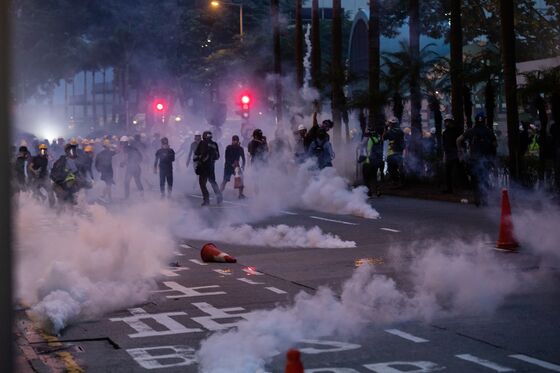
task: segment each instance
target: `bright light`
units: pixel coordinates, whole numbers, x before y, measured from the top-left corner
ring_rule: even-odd
[[[220,6],[220,2],[218,1],[212,1],[211,0],[210,5],[214,7],[218,7]]]
[[[179,122],[183,119],[179,116],[176,116],[175,119],[176,122]]]
[[[139,123],[138,122],[137,120],[133,120],[133,124],[135,125]]]
[[[251,101],[249,96],[247,95],[243,95],[245,96],[242,96],[241,100],[242,104],[249,104],[250,102]]]
[[[162,103],[158,103],[157,105],[156,103],[156,108],[158,111],[162,111],[164,109],[164,105]]]

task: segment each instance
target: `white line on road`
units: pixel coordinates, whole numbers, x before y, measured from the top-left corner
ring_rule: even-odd
[[[266,287],[266,289],[275,293],[280,294],[286,294],[287,292],[277,288],[273,287]]]
[[[386,332],[395,335],[413,342],[416,343],[425,343],[430,341],[410,334],[397,329],[388,329],[384,331]]]
[[[249,279],[245,278],[237,278],[238,281],[244,282],[251,285],[261,285],[265,283],[259,282],[255,282]]]
[[[524,355],[520,354],[517,354],[513,355],[509,355],[509,357],[523,361],[532,364],[539,366],[543,368],[551,370],[556,372],[560,372],[560,366],[555,364],[550,363],[534,358]]]
[[[514,369],[502,366],[493,362],[483,359],[482,359],[470,354],[459,354],[454,356],[458,357],[457,358],[477,364],[493,370],[497,372],[507,372],[514,371]]]
[[[206,263],[204,263],[196,259],[190,259],[189,261],[193,262],[193,263],[203,266],[209,265]]]
[[[287,211],[281,211],[279,212],[286,215],[297,216],[298,214],[298,213]]]
[[[264,274],[259,272],[255,269],[250,267],[246,268],[241,269],[248,274],[252,275],[256,275],[260,276]]]
[[[177,256],[184,256],[184,254],[178,251],[174,251],[174,254]]]
[[[380,230],[388,231],[390,232],[399,233],[400,231],[395,229],[387,228],[380,228]]]
[[[310,218],[318,220],[326,221],[331,222],[348,225],[352,225],[355,226],[359,224],[344,221],[338,220],[329,219],[321,217],[315,216],[310,216]]]
[[[216,270],[212,270],[215,272],[222,275],[232,275],[232,272],[230,271],[219,269],[214,269]]]
[[[186,244],[182,243],[184,244],[180,244],[180,247],[187,249],[192,249],[192,247],[190,245]]]

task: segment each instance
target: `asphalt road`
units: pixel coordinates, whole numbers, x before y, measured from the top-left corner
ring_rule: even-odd
[[[381,219],[373,220],[299,210],[287,211],[253,225],[258,226],[273,224],[298,225],[308,227],[319,226],[322,230],[356,242],[356,248],[332,249],[273,248],[217,243],[223,250],[238,258],[237,264],[205,264],[200,262],[199,251],[204,241],[178,240],[176,258],[181,267],[164,268],[158,281],[159,291],[152,294],[147,303],[109,314],[99,319],[75,324],[64,330],[55,343],[28,336],[32,350],[42,357],[69,351],[69,360],[88,372],[143,372],[149,370],[171,372],[197,372],[199,368],[193,356],[201,341],[213,333],[234,327],[249,311],[272,308],[292,302],[294,296],[301,291],[313,294],[319,286],[327,285],[339,292],[341,284],[352,275],[360,258],[372,261],[376,271],[389,276],[406,286],[406,274],[390,264],[395,258],[394,247],[413,247],[419,241],[437,240],[443,242],[479,237],[487,242],[490,251],[497,234],[499,212],[497,207],[478,209],[471,205],[384,197],[371,202],[381,215]],[[303,341],[295,346],[300,348],[306,372],[428,372],[432,371],[465,372],[560,372],[560,292],[558,270],[549,267],[543,276],[541,267],[538,275],[547,277],[540,287],[509,296],[493,316],[448,317],[427,323],[411,322],[366,328],[352,338]],[[495,260],[525,274],[537,273],[535,257],[523,250],[518,254],[495,253]],[[284,372],[285,355],[282,351],[266,366],[268,372]],[[189,201],[194,205],[199,203],[199,198],[190,196]],[[237,200],[223,206],[239,207]],[[213,209],[210,214],[219,214],[221,209]],[[25,330],[26,324],[20,320],[20,328]],[[408,261],[405,254],[397,260]]]

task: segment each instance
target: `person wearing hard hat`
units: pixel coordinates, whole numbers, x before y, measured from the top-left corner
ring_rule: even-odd
[[[444,159],[446,188],[442,193],[453,193],[453,175],[459,168],[459,161],[457,145],[456,141],[460,134],[458,129],[455,124],[453,116],[448,114],[444,118],[444,130],[442,134],[442,144]]]
[[[32,157],[28,167],[29,173],[31,177],[33,190],[34,195],[41,200],[47,198],[50,206],[54,206],[55,200],[54,194],[51,183],[49,179],[49,165],[48,146],[43,143],[38,146],[39,151],[38,155]],[[44,196],[42,190],[45,190],[47,197]]]
[[[109,139],[105,139],[103,142],[103,149],[95,158],[95,168],[100,174],[100,179],[105,183],[105,187],[102,193],[101,200],[105,200],[105,198],[107,202],[112,202],[112,185],[116,184],[114,183],[113,162],[113,158],[117,153],[113,148]]]
[[[190,146],[190,147],[186,162],[187,169],[193,156],[198,146],[202,140],[202,137],[200,131],[195,131],[194,135],[194,139]]]
[[[76,200],[75,196],[82,186],[77,149],[77,142],[72,142],[72,141],[64,146],[65,154],[60,157],[54,164],[50,173],[50,177],[53,182],[53,190],[58,198],[59,203],[63,203],[76,204]]]
[[[402,129],[400,128],[398,119],[394,117],[388,121],[388,127],[383,135],[383,140],[388,141],[387,164],[389,174],[393,182],[397,185],[402,185],[404,181],[403,153],[405,146],[405,135]]]
[[[170,147],[169,142],[167,137],[163,137],[161,140],[161,148],[155,153],[154,172],[156,175],[159,167],[161,199],[165,198],[165,185],[167,182],[167,197],[170,198],[172,193],[173,185],[173,163],[175,160],[175,154],[174,150]]]

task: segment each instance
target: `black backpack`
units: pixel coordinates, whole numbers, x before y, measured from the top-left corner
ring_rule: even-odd
[[[68,174],[68,170],[66,168],[66,158],[65,156],[61,156],[53,165],[50,175],[51,180],[56,184],[60,184],[64,182]]]

